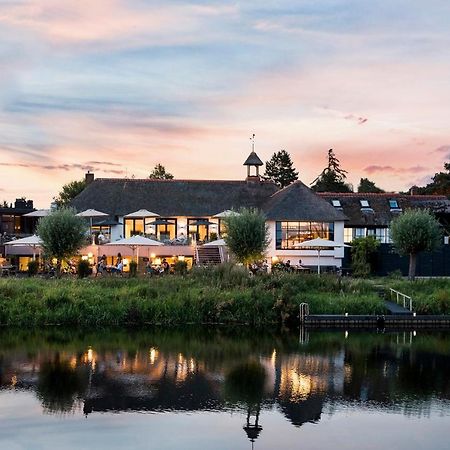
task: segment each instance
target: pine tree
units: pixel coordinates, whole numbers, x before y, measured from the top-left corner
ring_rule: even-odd
[[[167,172],[164,166],[159,163],[157,164],[156,164],[152,172],[150,173],[149,178],[152,179],[173,179],[174,177],[171,173]]]
[[[289,154],[286,150],[281,150],[274,153],[269,161],[266,162],[266,167],[265,171],[264,178],[272,181],[282,188],[286,187],[293,182],[298,179],[298,173],[293,166],[293,163]]]
[[[346,183],[346,176],[348,172],[340,167],[340,163],[332,149],[328,150],[328,165],[321,173],[311,184],[312,191],[321,192],[352,192],[352,189],[350,185]]]

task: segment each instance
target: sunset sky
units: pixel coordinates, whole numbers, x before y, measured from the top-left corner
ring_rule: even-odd
[[[88,168],[99,177],[146,177],[158,161],[178,178],[244,179],[246,173],[242,164],[250,150],[250,135],[256,133],[256,151],[265,162],[277,149],[289,150],[302,181],[309,184],[325,166],[327,149],[333,148],[356,187],[360,177],[369,177],[386,190],[403,190],[415,183],[422,184],[450,159],[450,2],[446,0],[289,0],[205,1],[95,0],[0,0],[0,200],[13,201],[17,195],[34,199],[38,207],[46,207],[63,183],[82,178]]]

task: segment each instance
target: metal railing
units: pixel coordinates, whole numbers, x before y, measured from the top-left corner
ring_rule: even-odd
[[[390,297],[392,301],[393,295],[395,295],[396,299],[396,303],[400,305],[403,304],[404,309],[409,309],[409,311],[413,311],[413,302],[411,297],[398,291],[394,289],[390,288]]]
[[[304,302],[299,305],[299,307],[300,323],[304,323],[305,319],[309,314],[309,304]]]

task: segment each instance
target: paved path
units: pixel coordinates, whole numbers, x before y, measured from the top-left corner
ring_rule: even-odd
[[[407,309],[397,303],[386,300],[385,299],[384,304],[384,305],[389,312],[390,314],[399,315],[413,315],[413,313]]]

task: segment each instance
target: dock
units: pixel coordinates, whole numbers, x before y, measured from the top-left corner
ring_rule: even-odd
[[[402,314],[376,315],[308,315],[304,318],[303,323],[306,327],[329,328],[397,328],[450,328],[450,315],[415,315],[407,311],[411,314],[400,313]]]

